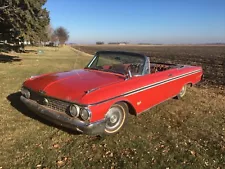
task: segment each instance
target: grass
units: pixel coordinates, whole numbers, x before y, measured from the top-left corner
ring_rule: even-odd
[[[19,100],[19,96],[18,92],[24,80],[33,75],[50,72],[70,70],[76,68],[81,68],[85,66],[91,58],[89,55],[75,50],[69,47],[59,48],[60,49],[47,48],[30,48],[28,53],[11,55],[22,60],[17,62],[13,59],[8,59],[8,61],[0,62],[0,124],[0,168],[89,168],[222,168],[225,166],[225,101],[223,90],[218,88],[198,87],[189,88],[187,95],[181,100],[170,100],[161,104],[142,114],[137,117],[129,116],[128,121],[124,129],[113,137],[102,138],[77,134],[77,133],[56,126],[36,116],[23,105]],[[37,49],[44,50],[43,54],[36,54]],[[7,54],[2,54],[2,57]]]

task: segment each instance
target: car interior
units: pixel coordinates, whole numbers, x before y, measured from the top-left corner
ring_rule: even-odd
[[[154,73],[168,70],[172,68],[174,66],[163,64],[155,63],[151,63],[150,68],[151,73]]]
[[[96,60],[91,66],[93,65],[93,67],[102,70],[110,72],[116,72],[122,74],[126,74],[130,72],[132,76],[138,76],[160,72],[168,70],[177,66],[178,65],[172,64],[167,64],[163,63],[151,62],[149,57],[145,57],[145,59],[141,57],[132,56],[124,54],[110,53],[105,53],[101,54],[101,53],[97,56],[99,56]]]

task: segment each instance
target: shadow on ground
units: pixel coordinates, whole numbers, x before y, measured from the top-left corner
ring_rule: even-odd
[[[44,123],[44,124],[49,126],[52,127],[58,128],[58,129],[66,132],[70,134],[78,135],[80,134],[79,132],[68,129],[61,126],[59,126],[48,121],[38,116],[27,108],[20,100],[20,96],[21,96],[20,92],[15,92],[17,93],[10,94],[7,98],[10,102],[12,107],[13,107],[23,114],[24,115],[33,119],[37,120],[42,123]]]
[[[7,62],[11,63],[14,62],[18,62],[22,60],[22,59],[17,56],[10,56],[8,55],[0,54],[0,63],[9,63]]]

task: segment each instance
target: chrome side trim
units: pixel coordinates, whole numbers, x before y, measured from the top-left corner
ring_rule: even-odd
[[[142,87],[128,92],[124,94],[126,95],[124,96],[127,96],[138,93],[151,88],[159,86],[163,84],[165,84],[176,80],[190,75],[200,72],[202,70],[198,70],[196,71],[195,71],[183,74],[178,76],[172,77],[168,79],[154,83],[153,84]]]
[[[174,81],[178,79],[186,77],[190,75],[192,75],[203,71],[201,70],[194,70],[196,71],[189,72],[184,74],[169,78],[169,79],[164,80],[148,85],[141,87],[137,89],[133,90],[130,91],[114,97],[98,102],[97,103],[89,104],[91,106],[103,103],[123,96],[128,96],[144,91],[161,85],[164,84]]]

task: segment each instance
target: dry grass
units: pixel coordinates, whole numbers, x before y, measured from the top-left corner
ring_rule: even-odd
[[[31,48],[29,53],[21,54],[18,55],[21,61],[0,62],[0,108],[0,143],[0,168],[89,168],[195,168],[223,168],[225,164],[225,104],[224,91],[217,88],[212,88],[194,87],[189,89],[186,97],[181,100],[170,100],[144,113],[137,117],[130,116],[126,127],[119,133],[113,137],[100,138],[91,136],[80,135],[62,128],[57,127],[46,121],[41,119],[28,110],[19,100],[19,94],[17,93],[20,88],[23,81],[32,75],[50,72],[70,70],[76,68],[82,68],[91,58],[90,56],[67,47],[58,49],[50,48],[39,48],[45,52],[42,54],[36,54],[37,48]]]

